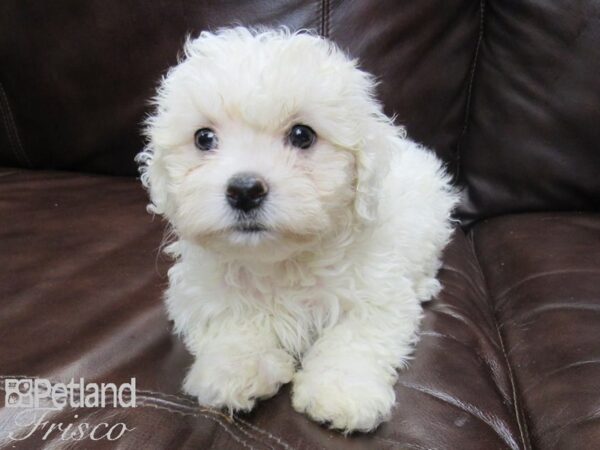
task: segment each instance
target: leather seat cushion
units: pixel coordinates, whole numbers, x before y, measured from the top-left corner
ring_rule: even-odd
[[[594,448],[600,440],[598,404],[600,400],[600,265],[600,214],[544,213],[509,216],[483,222],[473,230],[474,241],[494,305],[518,392],[530,426],[531,438],[535,448],[552,449],[581,449]]]
[[[586,390],[595,386],[559,384],[566,373],[553,375],[555,384],[534,384],[541,376],[567,364],[592,359],[593,309],[567,308],[566,314],[580,314],[575,322],[562,322],[557,308],[547,308],[552,327],[534,322],[530,332],[514,322],[524,307],[517,296],[529,291],[533,308],[545,304],[545,284],[524,283],[513,289],[495,313],[492,302],[501,291],[543,264],[543,255],[553,255],[552,264],[562,271],[557,288],[550,291],[559,301],[581,305],[593,303],[592,269],[584,273],[570,269],[597,266],[598,248],[594,257],[576,257],[598,240],[599,219],[591,216],[563,216],[555,224],[563,239],[552,239],[550,230],[539,240],[525,245],[517,237],[539,232],[544,216],[496,219],[478,226],[468,237],[459,229],[446,251],[440,276],[445,288],[437,300],[427,303],[421,340],[408,370],[401,373],[396,389],[398,401],[392,420],[379,428],[375,434],[345,437],[319,426],[291,409],[288,388],[270,400],[261,402],[252,413],[231,418],[221,412],[196,406],[196,402],[178,391],[191,357],[173,334],[160,301],[169,262],[158,254],[164,223],[145,213],[146,195],[134,179],[6,169],[0,172],[3,188],[0,204],[1,227],[0,316],[0,366],[3,376],[18,375],[38,376],[61,382],[84,376],[89,381],[119,383],[137,377],[138,407],[133,409],[66,409],[52,414],[52,421],[68,423],[125,422],[132,430],[119,439],[120,448],[147,448],[149,441],[157,448],[242,448],[269,449],[314,448],[348,449],[499,448],[528,448],[527,423],[532,422],[535,442],[549,443],[537,434],[560,420],[562,411],[544,411],[544,397],[566,402],[567,408],[583,408]],[[4,407],[0,411],[1,429],[14,432],[17,409]],[[15,446],[20,449],[42,444],[43,431]],[[567,428],[560,439],[578,439]],[[86,442],[87,448],[104,446],[107,442]],[[577,371],[593,370],[593,364],[581,364]],[[16,443],[0,439],[6,449]],[[571,389],[580,396],[569,402]],[[555,352],[558,347],[564,354],[561,360]],[[523,396],[518,393],[529,386],[530,390]],[[46,444],[59,437],[51,435]]]

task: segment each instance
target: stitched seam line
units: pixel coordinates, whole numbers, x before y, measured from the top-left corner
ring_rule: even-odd
[[[480,14],[479,33],[475,49],[467,86],[467,93],[463,126],[457,142],[456,150],[455,171],[455,180],[459,180],[461,165],[461,144],[468,130],[471,115],[472,97],[473,86],[480,53],[480,48],[482,44],[484,32],[485,4],[485,0],[480,0]]]
[[[323,37],[323,1],[325,0],[317,0],[317,15],[316,20],[317,26],[316,24],[318,34]]]
[[[325,37],[329,38],[330,32],[330,0],[325,0]]]
[[[196,408],[198,407],[197,402],[186,396],[169,394],[147,390],[137,390],[136,393],[149,395],[151,399],[171,401],[178,405],[183,407]],[[238,417],[233,419],[233,421],[239,424],[243,424],[245,426],[267,437],[283,447],[287,450],[293,450],[290,446],[279,437],[269,432]],[[207,411],[213,414],[221,415],[220,411],[206,408]],[[1,375],[0,379],[4,378]],[[242,429],[241,425],[238,428]]]
[[[330,0],[320,0],[319,5],[320,26],[319,33],[322,37],[329,38],[330,4]]]
[[[473,255],[475,259],[477,269],[484,283],[485,288],[488,295],[487,296],[491,301],[490,307],[491,307],[494,323],[500,346],[508,373],[512,393],[514,414],[519,431],[521,441],[524,449],[530,450],[532,447],[525,415],[524,411],[521,407],[521,401],[519,396],[516,382],[506,349],[503,336],[500,328],[496,311],[492,296],[481,266],[475,244],[474,233],[472,229],[469,234],[469,239]]]
[[[32,167],[31,161],[25,151],[21,141],[5,90],[1,82],[0,83],[0,110],[8,138],[11,149],[17,160],[21,164],[28,168]]]
[[[183,416],[199,418],[201,417],[214,422],[218,425],[233,439],[244,447],[253,450],[257,450],[241,437],[228,427],[217,417],[199,412],[194,413],[192,412],[179,411],[165,406],[151,403],[143,403],[139,406],[148,407],[169,412],[169,413]],[[263,443],[244,430],[237,428],[244,434],[257,442],[262,444]],[[274,448],[266,444],[269,448],[273,449]]]

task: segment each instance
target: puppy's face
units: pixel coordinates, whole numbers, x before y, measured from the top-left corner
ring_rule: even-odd
[[[382,124],[382,115],[378,104],[371,98],[372,80],[329,43],[314,36],[272,32],[256,34],[243,29],[233,29],[214,34],[206,33],[186,45],[186,59],[168,73],[159,90],[156,113],[148,121],[149,147],[141,158],[146,165],[143,177],[150,187],[151,197],[156,211],[166,215],[180,237],[222,252],[277,258],[284,258],[298,249],[315,242],[325,234],[350,227],[356,218],[357,187],[361,184],[361,170],[374,164],[365,147],[377,145],[375,136]]]

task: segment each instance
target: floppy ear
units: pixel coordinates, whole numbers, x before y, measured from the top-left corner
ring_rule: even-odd
[[[377,217],[382,184],[389,172],[392,155],[393,151],[400,151],[400,143],[405,133],[403,129],[387,122],[385,117],[386,122],[378,124],[367,136],[356,155],[356,182],[355,211],[357,216],[362,222],[367,223],[374,221]]]

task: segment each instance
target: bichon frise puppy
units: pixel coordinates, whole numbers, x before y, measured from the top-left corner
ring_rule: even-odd
[[[405,365],[415,342],[422,313],[421,303],[436,295],[441,287],[435,277],[440,264],[440,254],[451,234],[450,215],[457,198],[439,161],[434,154],[413,142],[384,113],[374,94],[375,81],[332,43],[314,35],[277,30],[249,30],[242,27],[204,33],[185,44],[185,57],[162,81],[155,100],[156,110],[147,123],[148,147],[137,157],[151,200],[150,210],[168,218],[177,240],[166,248],[176,261],[170,271],[166,302],[169,315],[195,359],[183,387],[204,405],[249,411],[257,400],[275,395],[282,384],[293,382],[292,402],[294,409],[344,432],[372,430],[390,415],[395,399],[396,370]]]

